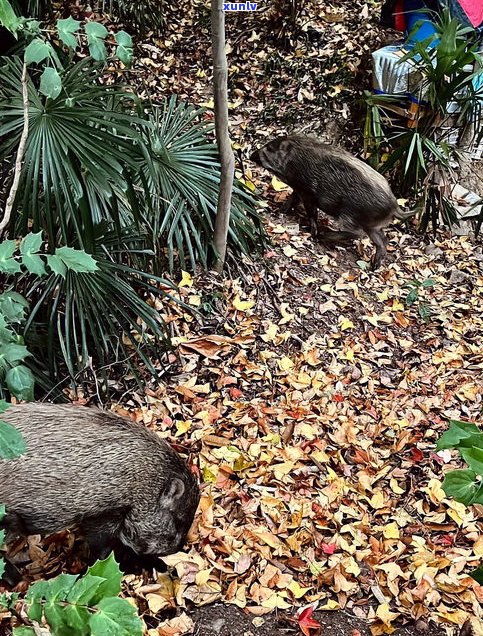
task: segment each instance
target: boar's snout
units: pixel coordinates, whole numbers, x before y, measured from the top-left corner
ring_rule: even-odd
[[[261,160],[259,150],[255,150],[250,156],[249,159],[254,162],[258,164],[262,163],[261,162]]]

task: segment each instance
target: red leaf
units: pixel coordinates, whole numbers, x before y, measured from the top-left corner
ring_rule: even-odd
[[[424,459],[424,455],[422,451],[415,447],[410,448],[411,460],[415,463],[419,463]]]
[[[336,550],[336,545],[334,544],[330,544],[322,543],[321,546],[323,552],[328,555],[333,555]]]
[[[313,611],[313,607],[309,606],[300,613],[298,617],[299,625],[301,630],[305,636],[318,636],[321,632],[321,627],[320,623],[312,618]]]

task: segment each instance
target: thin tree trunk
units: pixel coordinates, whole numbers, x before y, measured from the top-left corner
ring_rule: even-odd
[[[28,94],[27,67],[25,63],[23,65],[21,80],[23,104],[23,128],[16,156],[13,182],[8,196],[2,221],[0,223],[0,239],[10,219],[20,180],[23,159],[24,157],[29,128],[29,109]]]
[[[225,51],[225,17],[222,0],[212,0],[211,9],[212,33],[214,99],[216,136],[221,166],[220,189],[219,193],[214,235],[215,260],[214,267],[215,271],[222,272],[226,255],[228,230],[229,226],[235,162],[229,135],[228,118],[227,77],[228,79],[227,61]]]

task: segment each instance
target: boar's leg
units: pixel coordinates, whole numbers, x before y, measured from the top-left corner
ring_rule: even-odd
[[[386,246],[387,240],[384,234],[381,229],[374,228],[368,229],[369,228],[364,228],[366,232],[376,247],[376,252],[372,259],[372,268],[373,270],[377,269],[380,265],[387,252]]]
[[[81,528],[89,547],[90,555],[95,558],[102,559],[106,558],[112,549],[116,538],[119,536],[121,526],[127,511],[123,509],[117,509],[84,519],[81,524]]]
[[[281,214],[285,214],[289,213],[295,208],[296,208],[300,200],[300,196],[294,191],[287,199],[285,203],[281,206],[280,212]]]
[[[313,239],[316,239],[318,235],[318,210],[317,203],[310,197],[300,195],[303,202],[307,217],[309,221],[310,225],[310,232]]]

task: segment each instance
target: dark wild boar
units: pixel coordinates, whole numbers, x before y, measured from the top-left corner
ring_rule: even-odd
[[[35,534],[49,534],[69,527],[79,527],[97,556],[104,557],[115,542],[119,541],[141,555],[167,555],[182,548],[199,502],[199,490],[195,478],[179,455],[163,440],[142,425],[108,412],[84,407],[31,403],[9,407],[0,417],[17,428],[25,439],[27,447],[26,454],[14,460],[0,460],[0,502],[6,505],[7,513],[4,523],[8,540],[20,535]]]
[[[310,222],[312,237],[316,237],[318,233],[317,214],[318,209],[341,221],[342,231],[324,230],[321,239],[331,241],[354,239],[363,231],[369,236],[376,247],[376,253],[372,260],[373,268],[378,267],[386,253],[386,238],[381,229],[392,221],[394,217],[405,219],[412,214],[402,213],[386,179],[368,165],[340,148],[325,144],[315,138],[301,135],[293,135],[276,138],[251,155],[250,159],[272,172],[279,178],[293,188],[294,192],[288,203],[287,208],[291,207],[300,199],[303,203]]]

